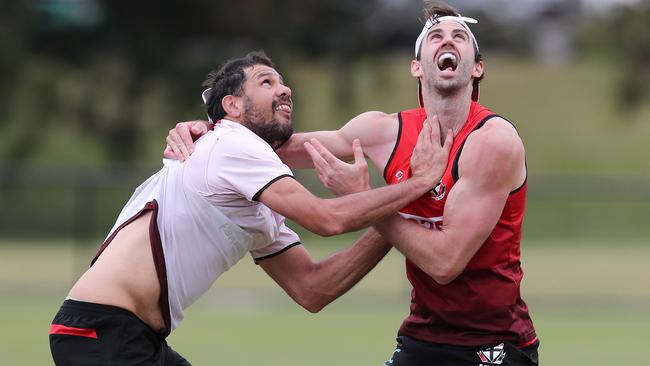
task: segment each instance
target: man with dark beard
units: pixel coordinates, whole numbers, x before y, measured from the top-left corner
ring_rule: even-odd
[[[298,304],[315,313],[352,287],[388,252],[390,246],[372,229],[349,248],[339,252],[318,263],[314,263],[294,232],[285,226],[285,216],[317,234],[327,236],[360,229],[391,214],[434,187],[442,175],[451,142],[440,143],[439,125],[426,123],[411,161],[412,178],[395,185],[369,191],[367,167],[358,141],[352,143],[356,162],[347,166],[344,176],[347,191],[356,193],[332,199],[319,199],[292,178],[290,170],[273,151],[291,136],[291,91],[266,55],[256,52],[228,62],[208,77],[203,95],[214,129],[197,142],[195,153],[183,163],[168,161],[162,169],[140,185],[124,208],[89,268],[74,285],[51,325],[50,342],[53,359],[57,365],[189,365],[187,361],[167,346],[164,338],[182,322],[184,310],[206,292],[216,279],[248,253]],[[319,159],[318,146],[306,142],[306,147]]]
[[[461,16],[453,7],[439,1],[425,1],[423,27],[415,42],[414,57],[411,61],[411,74],[419,84],[419,108],[390,113],[373,111],[360,114],[338,130],[295,134],[278,152],[284,162],[294,168],[309,167],[316,159],[305,149],[304,142],[316,139],[323,144],[322,152],[348,161],[353,155],[350,143],[359,138],[367,155],[389,184],[399,184],[410,176],[410,159],[419,133],[432,119],[454,134],[454,140],[443,177],[435,189],[373,226],[406,257],[406,274],[412,286],[410,313],[399,328],[395,352],[386,365],[395,366],[447,366],[470,365],[538,366],[538,338],[526,304],[520,294],[522,277],[520,245],[526,200],[527,176],[524,145],[513,124],[478,103],[479,83],[483,77],[484,65],[477,40],[469,27],[478,20]],[[169,132],[167,155],[182,159],[192,152],[191,139],[209,128],[204,123],[188,122]],[[320,175],[337,176],[336,165],[314,164]],[[328,188],[345,194],[346,189],[337,186],[341,180],[328,180]]]

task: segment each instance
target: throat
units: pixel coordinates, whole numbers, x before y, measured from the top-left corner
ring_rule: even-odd
[[[447,134],[447,131],[451,129],[455,138],[468,120],[471,104],[471,100],[469,97],[463,100],[456,98],[443,99],[435,101],[431,101],[430,103],[425,103],[425,108],[427,116],[431,116],[437,115],[440,122],[441,132],[441,138],[443,141]]]

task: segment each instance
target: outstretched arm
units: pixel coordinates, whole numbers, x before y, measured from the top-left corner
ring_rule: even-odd
[[[275,211],[295,221],[307,229],[320,235],[327,236],[360,229],[379,219],[400,209],[435,186],[444,172],[451,144],[451,133],[447,135],[444,145],[441,145],[439,126],[436,119],[436,123],[430,122],[425,123],[411,160],[412,177],[398,184],[330,199],[321,199],[315,196],[294,179],[284,178],[277,180],[264,190],[259,197],[260,201]],[[315,145],[306,144],[322,151],[314,153],[314,157],[319,163],[336,164],[338,160],[314,141]],[[358,153],[357,160],[363,160],[362,153]]]
[[[367,274],[389,251],[391,247],[375,230],[369,229],[353,246],[335,253],[320,262],[314,263],[308,251],[301,245],[293,247],[281,254],[261,260],[259,264],[285,291],[293,300],[311,312],[318,312],[328,304],[349,290]]]
[[[365,152],[379,170],[383,169],[396,140],[398,131],[397,115],[374,111],[360,114],[351,120],[338,130],[332,131],[321,131],[301,133],[296,133],[280,148],[276,151],[285,164],[293,168],[313,168],[313,162],[304,147],[305,142],[316,139],[336,157],[345,161],[349,161],[354,157],[351,147],[353,140],[359,139],[364,148]],[[170,130],[166,140],[167,144],[163,157],[179,160],[184,160],[194,152],[194,141],[211,129],[212,125],[206,121],[190,121],[179,123]]]
[[[316,139],[337,158],[346,161],[350,161],[354,155],[350,147],[354,139],[359,139],[366,154],[372,161],[378,169],[383,169],[396,140],[398,131],[397,114],[388,114],[376,111],[371,111],[360,114],[348,122],[338,130],[332,131],[319,131],[294,134],[277,152],[284,162],[292,168],[313,168],[312,160],[304,147],[304,143]]]

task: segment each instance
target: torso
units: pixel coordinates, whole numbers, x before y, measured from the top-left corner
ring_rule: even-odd
[[[173,331],[184,318],[184,310],[210,288],[216,279],[248,253],[257,258],[273,254],[299,241],[299,237],[284,224],[284,218],[256,200],[256,192],[262,191],[272,181],[280,176],[291,175],[291,170],[281,162],[270,146],[249,130],[235,122],[225,121],[198,142],[194,154],[184,163],[169,163],[139,186],[123,209],[88,270],[75,285],[69,294],[72,298],[83,301],[117,306],[131,311],[155,330]]]
[[[149,234],[149,230],[152,212],[148,210],[131,223],[120,230],[98,259],[83,275],[72,288],[69,295],[76,300],[117,306],[128,310],[134,313],[154,330],[164,329],[165,325],[158,302],[160,295],[160,286],[153,260]]]
[[[402,325],[400,331],[416,339],[439,343],[461,345],[477,345],[500,341],[511,341],[523,344],[536,336],[526,306],[519,294],[519,285],[523,274],[520,267],[520,250],[521,226],[525,204],[526,181],[510,194],[496,227],[459,276],[447,285],[440,285],[410,261],[406,261],[408,279],[413,286],[411,312]],[[438,187],[400,210],[400,215],[430,229],[439,230],[443,221],[445,201],[459,177],[458,161],[467,138],[470,134],[495,117],[492,112],[472,102],[468,120],[455,137],[448,164]],[[400,112],[399,117],[400,131],[393,153],[384,170],[384,177],[389,184],[395,184],[410,177],[409,161],[427,113],[422,109]]]

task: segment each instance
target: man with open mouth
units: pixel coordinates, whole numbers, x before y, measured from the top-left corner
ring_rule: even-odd
[[[135,190],[87,270],[72,287],[50,326],[50,344],[53,360],[57,366],[128,365],[189,366],[189,362],[167,346],[166,338],[183,320],[185,310],[207,291],[218,277],[249,253],[265,272],[283,288],[290,297],[309,311],[316,312],[351,288],[382,259],[391,247],[372,228],[352,246],[315,264],[295,232],[285,225],[285,216],[322,237],[360,229],[392,213],[433,188],[442,175],[452,141],[440,144],[438,124],[429,123],[425,126],[412,161],[413,177],[399,184],[370,190],[367,164],[357,140],[350,143],[357,160],[342,176],[347,196],[328,199],[317,198],[295,180],[290,170],[273,151],[291,136],[292,92],[263,52],[251,52],[247,56],[229,61],[208,76],[203,97],[210,118],[217,126],[197,143],[197,152],[183,164],[171,160]],[[316,159],[321,159],[315,148],[307,144]]]
[[[478,21],[462,16],[446,3],[426,2],[424,12],[424,26],[415,43],[415,57],[411,62],[411,75],[417,79],[420,108],[389,114],[381,112],[365,112],[354,118],[338,130],[295,134],[277,153],[290,167],[310,167],[312,162],[303,145],[306,141],[318,140],[326,157],[327,150],[340,159],[350,160],[354,157],[349,142],[359,138],[366,155],[383,174],[387,184],[398,184],[410,176],[410,159],[419,133],[429,121],[435,121],[454,139],[443,177],[435,188],[373,227],[406,257],[406,272],[412,287],[410,313],[399,329],[396,350],[386,366],[538,365],[538,340],[526,303],[521,299],[520,286],[523,275],[520,260],[520,245],[527,187],[527,174],[523,142],[512,124],[478,103],[479,83],[483,77],[484,65],[477,41],[468,25]],[[191,140],[209,127],[202,122],[186,122],[170,132],[168,154],[181,159],[193,149]],[[319,176],[336,175],[337,167],[316,165]],[[340,192],[342,188],[329,181],[328,188]]]

